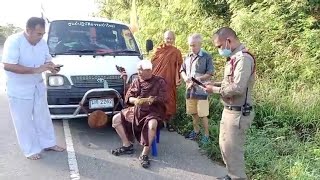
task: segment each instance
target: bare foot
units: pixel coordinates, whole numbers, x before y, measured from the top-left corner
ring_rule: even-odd
[[[46,151],[52,151],[61,152],[65,150],[65,149],[57,145],[47,148],[43,149]]]
[[[35,154],[33,155],[32,155],[28,157],[27,158],[27,159],[32,160],[37,160],[41,158],[40,154]]]

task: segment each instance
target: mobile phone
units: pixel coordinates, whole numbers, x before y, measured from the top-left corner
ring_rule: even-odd
[[[125,70],[126,69],[120,66],[116,65],[116,69],[120,72],[124,72]]]
[[[64,66],[62,65],[56,65],[55,69],[56,68],[60,68]]]
[[[57,65],[53,68],[57,71],[60,71],[60,68],[64,66],[62,65]]]
[[[202,83],[193,77],[192,76],[191,80],[200,86],[205,87],[203,88],[207,87]]]

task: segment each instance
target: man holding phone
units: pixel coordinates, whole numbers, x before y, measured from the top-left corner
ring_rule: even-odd
[[[244,180],[248,179],[245,170],[245,159],[244,155],[245,151],[244,145],[245,147],[246,132],[250,127],[255,115],[253,107],[253,89],[255,81],[255,67],[256,65],[254,56],[246,49],[245,45],[241,43],[235,31],[228,27],[223,27],[214,33],[212,40],[213,44],[218,50],[220,55],[226,57],[225,70],[223,79],[220,87],[214,84],[207,84],[204,90],[209,93],[213,93],[220,94],[221,100],[224,106],[220,123],[219,140],[219,144],[224,163],[225,163],[228,171],[227,175],[217,179],[226,180],[236,179],[239,180]]]
[[[6,76],[6,89],[9,100],[10,111],[20,147],[23,153],[28,159],[35,160],[40,159],[40,152],[43,150],[63,151],[65,149],[56,145],[56,141],[52,121],[51,119],[46,96],[46,88],[41,75],[44,71],[49,71],[56,74],[60,69],[61,65],[56,65],[51,62],[51,56],[47,44],[42,38],[45,32],[45,22],[43,18],[31,17],[27,22],[25,31],[14,34],[8,37],[4,45],[2,61]]]
[[[211,55],[210,55],[201,49],[202,41],[202,36],[199,34],[193,34],[188,38],[188,42],[191,52],[187,56],[182,64],[180,72],[182,77],[186,84],[186,113],[192,116],[194,130],[189,133],[186,138],[193,140],[195,140],[200,136],[199,118],[203,118],[202,119],[204,130],[204,136],[202,136],[201,141],[202,144],[207,144],[209,141],[209,131],[208,122],[209,108],[208,95],[199,85],[210,80],[213,74],[213,61]]]

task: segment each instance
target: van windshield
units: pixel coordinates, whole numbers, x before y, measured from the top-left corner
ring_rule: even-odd
[[[124,25],[111,23],[92,21],[84,21],[62,20],[50,22],[51,23],[48,35],[48,43],[50,54],[56,54],[54,55],[63,54],[92,54],[94,55],[101,54],[105,55],[110,54],[114,55],[116,53],[120,55],[135,55],[139,54],[139,50],[137,46],[136,42],[131,32],[128,27]]]

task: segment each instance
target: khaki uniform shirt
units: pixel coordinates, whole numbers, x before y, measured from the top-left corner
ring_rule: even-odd
[[[254,68],[254,60],[251,55],[247,53],[243,53],[242,50],[245,50],[245,46],[241,44],[241,45],[232,52],[230,59],[226,63],[224,73],[224,77],[219,91],[221,96],[222,103],[226,106],[240,106],[244,105],[245,101],[247,88],[248,88],[247,97],[247,103],[251,105],[253,104],[252,99],[252,91],[254,84],[255,79]],[[232,62],[234,68],[233,81],[232,78]]]

